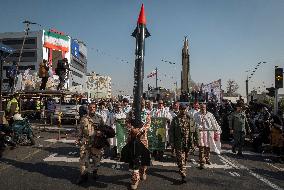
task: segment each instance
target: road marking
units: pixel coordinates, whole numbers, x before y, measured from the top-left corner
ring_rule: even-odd
[[[79,157],[76,158],[72,157],[73,158],[68,157],[64,157],[60,156],[62,157],[57,157],[57,155],[59,154],[56,153],[52,154],[46,158],[44,159],[43,160],[43,161],[50,162],[66,162],[70,163],[75,162],[79,162]]]
[[[238,163],[238,167],[236,164],[234,164],[232,160],[231,160],[227,157],[225,158],[224,156],[218,155],[221,159],[229,164],[236,169],[243,169],[249,172],[249,174],[250,174],[259,180],[263,182],[267,185],[276,190],[283,190],[283,189],[275,184],[274,184],[267,179],[254,172],[245,166]]]
[[[267,163],[268,165],[280,171],[284,171],[284,168],[280,168],[270,163]]]
[[[273,158],[278,157],[274,154],[266,153],[265,154],[259,153],[248,151],[243,151],[242,154],[245,155],[257,156],[266,157],[275,157]],[[221,153],[230,154],[235,154],[230,150],[222,150]]]
[[[75,144],[75,142],[76,140],[69,139],[71,140],[64,138],[63,138],[59,140],[55,139],[49,139],[45,140],[46,142],[59,143],[57,142],[70,144]]]
[[[23,158],[18,161],[23,161],[40,152],[44,150],[42,149],[38,149],[33,152],[29,154]],[[5,168],[5,166],[1,168],[0,169],[0,173],[6,169],[7,169],[13,166],[11,165],[7,165]],[[49,145],[45,146],[47,148],[53,145],[54,144],[56,143],[50,143]],[[5,162],[3,163],[10,164],[6,162]]]

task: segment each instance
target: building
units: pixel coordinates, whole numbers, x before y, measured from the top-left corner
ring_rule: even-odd
[[[87,92],[87,83],[86,85],[87,78],[87,74],[86,76],[87,70],[87,48],[84,42],[80,41],[76,39],[71,39],[71,59],[70,63],[71,67],[71,75],[70,82],[71,90],[78,91],[79,88],[81,92],[82,91]]]
[[[189,93],[189,88],[190,78],[190,67],[189,52],[189,48],[188,41],[187,37],[185,37],[184,44],[182,50],[182,63],[181,80],[181,89],[182,93],[187,94]]]
[[[11,47],[15,49],[16,51],[6,59],[3,68],[3,90],[7,90],[8,82],[6,76],[6,72],[8,65],[15,61],[19,63],[19,70],[22,74],[25,70],[30,69],[31,74],[38,73],[39,65],[42,61],[44,59],[48,60],[51,67],[54,73],[55,68],[59,59],[67,58],[70,63],[70,73],[69,78],[71,79],[67,81],[66,86],[71,89],[75,86],[79,84],[83,84],[86,80],[87,60],[87,50],[86,45],[82,42],[77,41],[78,45],[78,51],[77,49],[78,56],[75,57],[74,54],[73,46],[71,46],[71,37],[61,32],[54,30],[41,30],[37,31],[29,31],[27,36],[25,32],[10,32],[0,33],[0,42]]]
[[[107,76],[103,76],[95,73],[96,72],[93,72],[87,75],[87,84],[88,94],[88,98],[94,98],[92,99],[101,98],[111,98],[112,94],[111,81],[111,77]]]

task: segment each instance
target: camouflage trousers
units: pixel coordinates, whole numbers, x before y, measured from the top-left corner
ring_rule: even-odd
[[[177,165],[178,165],[180,175],[182,176],[186,176],[186,166],[188,159],[189,153],[189,149],[185,149],[187,150],[176,150]]]
[[[234,136],[234,140],[233,149],[238,149],[236,150],[240,153],[242,153],[243,145],[244,147],[245,137],[245,132],[235,132],[233,136]]]
[[[102,149],[98,149],[93,147],[89,147],[88,145],[82,145],[80,148],[80,172],[82,175],[86,173],[88,173],[88,171],[93,172],[93,171],[97,171],[100,164],[100,163],[102,156]]]
[[[210,156],[210,148],[208,147],[200,146],[199,149],[199,161],[201,166],[205,166],[203,165],[207,162],[209,162]]]
[[[135,184],[139,182],[143,175],[146,175],[147,166],[140,166],[139,170],[132,170],[131,173],[131,180],[132,184]]]
[[[147,166],[141,166],[140,165],[139,170],[130,170],[131,172],[131,183],[134,184],[139,183],[139,182],[143,175],[146,175]],[[140,140],[145,147],[148,148],[148,139],[140,139]]]

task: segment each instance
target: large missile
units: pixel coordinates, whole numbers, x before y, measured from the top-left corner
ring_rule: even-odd
[[[143,3],[141,9],[137,23],[137,27],[136,28],[132,34],[133,37],[136,38],[135,62],[134,74],[134,78],[133,97],[134,95],[133,109],[135,120],[135,127],[141,127],[141,122],[142,124],[141,117],[141,101],[143,93],[143,88],[144,68],[145,44],[145,38],[149,37],[150,35],[146,27],[146,18],[144,8],[144,7]]]
[[[132,121],[134,128],[141,128],[143,125],[141,115],[142,111],[141,104],[143,92],[144,65],[145,45],[145,38],[151,36],[146,27],[146,20],[144,8],[144,5],[142,4],[140,12],[137,23],[137,26],[132,35],[136,40],[135,58],[134,77],[134,81],[133,94],[134,98],[132,110],[133,114]],[[148,149],[141,143],[139,139],[133,139],[132,141],[126,144],[123,148],[121,152],[121,161],[129,163],[130,168],[137,168],[141,165],[150,165],[150,153]]]

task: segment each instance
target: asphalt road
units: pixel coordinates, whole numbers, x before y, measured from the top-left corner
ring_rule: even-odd
[[[0,160],[0,190],[48,190],[59,189],[63,190],[98,189],[129,189],[130,181],[130,174],[128,170],[128,166],[115,160],[107,159],[103,159],[99,172],[99,178],[96,182],[90,178],[88,182],[81,186],[76,185],[75,183],[79,175],[79,166],[78,157],[79,150],[74,143],[74,134],[69,129],[65,132],[61,132],[61,141],[55,140],[58,136],[58,132],[53,130],[43,132],[36,130],[37,137],[35,146],[22,146],[12,150],[6,150]],[[240,158],[232,154],[229,150],[225,150],[221,155],[212,155],[211,160],[213,164],[202,170],[198,169],[198,152],[190,156],[190,161],[187,168],[187,183],[181,185],[178,170],[173,159],[167,156],[160,162],[154,160],[147,173],[147,180],[140,183],[139,189],[160,189],[164,190],[169,189],[175,189],[186,190],[190,189],[197,190],[227,190],[225,189],[250,190],[254,189],[261,190],[273,189],[278,190],[284,189],[284,164],[276,163],[273,156],[257,154],[247,151],[244,158]],[[226,144],[225,147],[230,147]]]

